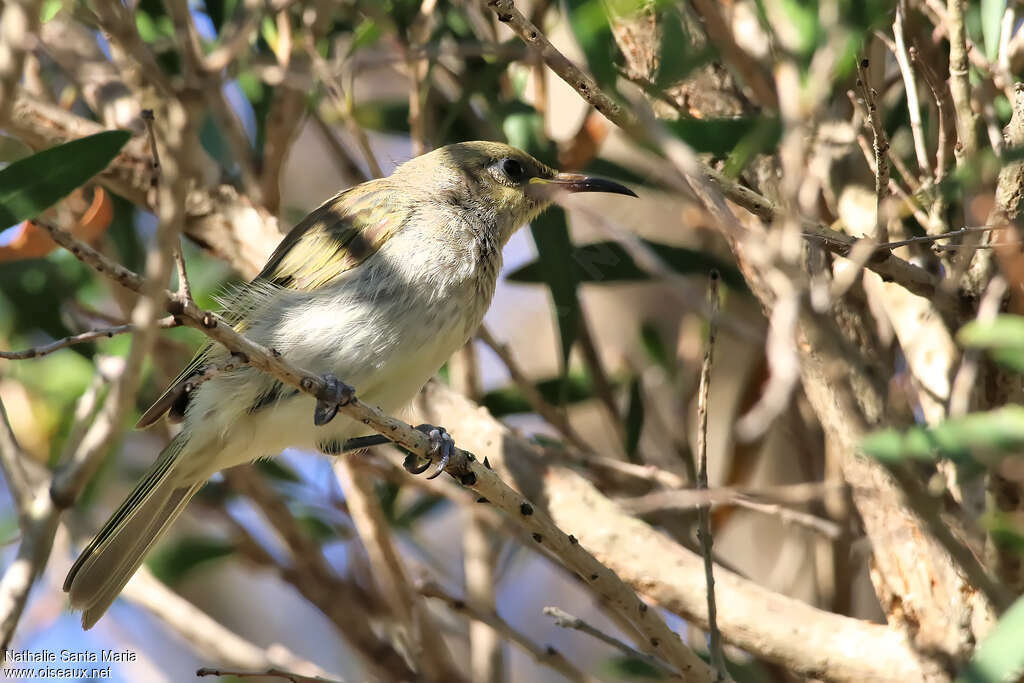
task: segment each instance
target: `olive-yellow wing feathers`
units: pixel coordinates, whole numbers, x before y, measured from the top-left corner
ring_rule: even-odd
[[[408,214],[391,205],[401,193],[389,192],[386,179],[368,182],[340,193],[312,212],[292,229],[279,244],[260,273],[251,283],[258,287],[242,287],[224,298],[225,316],[239,333],[244,333],[248,326],[246,313],[252,306],[251,301],[244,300],[255,292],[260,296],[279,288],[308,291],[326,286],[376,253],[387,240],[405,225]],[[213,346],[208,344],[191,361],[162,395],[142,416],[137,424],[138,429],[148,427],[169,411],[172,419],[181,420],[188,404],[191,382],[205,362]]]

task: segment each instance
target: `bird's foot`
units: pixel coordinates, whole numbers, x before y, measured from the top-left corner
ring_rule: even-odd
[[[430,442],[428,454],[429,460],[423,465],[417,464],[418,454],[410,453],[405,459],[403,466],[410,474],[419,475],[426,471],[435,459],[439,457],[437,468],[427,479],[433,479],[437,477],[444,471],[448,464],[455,446],[454,441],[444,428],[428,424],[420,424],[415,429],[426,434]]]
[[[355,396],[355,389],[341,381],[331,373],[326,373],[321,376],[325,383],[325,388],[318,396],[314,412],[314,422],[316,426],[321,426],[330,422],[338,412],[339,408],[351,402]]]

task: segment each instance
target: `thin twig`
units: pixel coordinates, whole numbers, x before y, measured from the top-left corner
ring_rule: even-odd
[[[471,455],[456,447],[452,452],[446,471],[518,522],[539,543],[543,542],[566,566],[582,575],[604,577],[602,581],[590,585],[621,614],[633,622],[642,633],[665,652],[665,657],[685,675],[693,676],[698,681],[710,680],[710,673],[705,665],[652,610],[638,614],[632,609],[638,599],[630,588],[552,522],[550,518],[510,488],[488,468],[476,461]],[[164,291],[164,300],[186,325],[199,330],[231,351],[244,354],[253,367],[269,373],[286,384],[322,400],[333,400],[324,378],[296,367],[275,352],[239,334],[218,316],[201,309],[191,301],[181,304],[171,293]],[[364,424],[425,459],[431,459],[432,450],[429,439],[424,433],[354,397],[338,406],[339,412]],[[138,289],[143,285],[139,276],[109,259],[60,228],[47,223],[43,226],[55,241],[69,249],[79,259],[127,287]]]
[[[463,506],[465,520],[463,534],[463,569],[465,580],[465,594],[468,601],[496,614],[496,596],[499,578],[498,561],[503,539],[492,531],[479,505]],[[504,683],[507,677],[501,633],[482,621],[472,619],[469,624],[470,670],[472,680]]]
[[[708,337],[701,369],[697,405],[697,489],[708,490],[707,454],[708,398],[714,347],[717,334],[719,302],[719,272],[713,269],[709,275],[707,299],[709,306]],[[709,630],[709,646],[711,661],[717,672],[719,680],[730,680],[718,627],[713,570],[714,561],[712,553],[713,540],[710,525],[710,505],[703,505],[698,508],[698,535],[704,560]]]
[[[315,664],[300,657],[281,644],[274,644],[268,647],[260,646],[248,641],[215,620],[158,580],[147,567],[142,566],[126,586],[122,596],[148,611],[174,632],[184,638],[203,659],[245,669],[277,668],[295,670],[299,675],[326,677],[327,673]],[[309,678],[309,680],[327,680],[322,678]]]
[[[292,683],[343,683],[342,679],[330,679],[302,675],[281,669],[273,668],[262,671],[248,671],[234,670],[206,667],[197,670],[195,676],[200,677],[209,676],[247,678],[256,678],[273,677],[286,679]]]
[[[406,62],[409,80],[409,110],[408,119],[414,156],[418,156],[430,150],[430,142],[428,138],[424,107],[426,100],[425,84],[430,60],[413,55],[429,38],[434,21],[434,14],[437,0],[422,0],[418,13],[409,27],[406,38]]]
[[[162,169],[159,154],[155,129],[155,118],[152,109],[143,109],[140,114],[145,126],[149,143],[151,156],[151,170],[150,184],[153,197],[149,200],[152,205],[157,205],[157,193],[159,189]],[[191,291],[184,259],[180,237],[178,237],[172,246],[172,255],[178,278],[178,296],[187,299],[191,299]]]
[[[895,20],[893,26],[896,47],[895,54],[905,85],[907,105],[918,166],[921,172],[930,178],[932,174],[921,118],[916,79],[912,65],[912,60],[908,52],[904,34],[905,12],[906,0],[898,0]]]
[[[966,39],[965,10],[966,0],[947,0],[946,20],[944,23],[948,30],[950,50],[949,59],[949,85],[956,116],[957,148],[962,152],[956,156],[958,167],[964,159],[973,159],[977,152],[978,147],[976,125],[976,117],[971,106],[971,87],[969,77],[968,54]]]
[[[252,467],[239,467],[224,471],[225,479],[231,487],[247,496],[279,535],[292,558],[283,563],[271,556],[245,526],[228,513],[227,517],[240,534],[236,543],[239,553],[259,563],[273,567],[308,600],[317,606],[339,631],[361,654],[375,677],[385,680],[410,680],[416,678],[414,671],[394,646],[375,632],[368,622],[384,611],[384,607],[371,600],[367,592],[342,579],[327,562],[319,544],[308,535],[286,504]]]
[[[591,450],[571,425],[564,411],[549,403],[526,375],[512,354],[508,345],[497,341],[485,325],[481,325],[476,334],[482,342],[494,351],[505,366],[513,382],[519,389],[526,400],[534,410],[550,424],[555,427],[570,444],[584,451]]]
[[[439,382],[429,382],[415,406],[427,421],[443,422],[456,439],[487,458],[504,479],[516,481],[531,498],[553,501],[548,509],[560,526],[577,532],[579,544],[599,553],[603,560],[659,606],[706,628],[704,560],[608,498],[585,476],[552,461],[549,454],[520,437],[475,404]],[[716,594],[721,610],[718,617],[723,635],[731,644],[774,660],[801,676],[839,681],[905,681],[922,679],[921,666],[914,650],[902,635],[886,627],[812,607],[805,602],[789,598],[719,567],[716,573]],[[864,642],[864,647],[837,650],[829,645],[836,642]],[[583,582],[593,585],[605,579],[582,574]],[[640,642],[632,641],[639,650],[652,652]],[[646,603],[633,604],[634,611],[646,609]],[[864,658],[863,651],[873,652],[871,658]]]
[[[198,94],[205,99],[210,113],[223,134],[234,160],[237,164],[246,193],[253,202],[260,204],[262,197],[262,190],[257,177],[253,148],[241,120],[225,94],[221,72],[208,72],[202,68],[203,57],[193,16],[186,0],[166,0],[165,5],[175,27],[176,38],[181,42],[179,53],[183,58],[187,85],[198,90]]]
[[[18,442],[10,423],[2,400],[0,400],[0,465],[7,485],[20,518],[27,514],[31,498],[33,488],[25,463],[30,461],[28,456]]]
[[[164,145],[172,154],[166,154],[162,180],[157,189],[157,216],[159,221],[155,237],[147,258],[147,278],[138,278],[140,285],[136,291],[141,294],[132,311],[131,319],[136,328],[123,372],[108,396],[99,416],[86,433],[71,458],[56,471],[53,482],[53,496],[59,507],[69,506],[78,496],[101,462],[102,458],[120,427],[124,415],[132,404],[141,375],[142,365],[155,341],[160,310],[163,306],[164,283],[169,280],[173,250],[178,241],[184,225],[187,182],[180,167],[179,156],[188,134],[187,126],[167,126]],[[65,235],[93,253],[99,253],[54,226],[44,228],[53,235]],[[172,120],[184,121],[184,112],[169,101]]]
[[[315,48],[315,43],[307,33],[307,40],[303,41],[315,72],[335,105],[337,113],[341,116],[346,126],[358,145],[373,178],[379,178],[384,175],[381,167],[370,145],[366,133],[356,120],[354,113],[354,99],[351,86],[348,90],[343,88],[326,61]]]
[[[963,354],[950,390],[947,414],[950,418],[961,417],[969,412],[971,395],[974,390],[981,354],[978,349],[966,349]],[[1002,300],[1008,288],[1006,279],[1000,275],[996,275],[991,280],[979,304],[976,320],[983,323],[993,321],[999,312]]]
[[[650,655],[637,650],[621,640],[604,632],[581,619],[555,606],[547,606],[542,609],[544,614],[553,618],[556,625],[562,628],[573,629],[589,635],[617,649],[630,658],[638,659],[648,664],[657,670],[663,675],[671,675],[671,673],[661,661]]]
[[[921,61],[917,48],[912,45],[908,51],[911,62],[920,69],[935,101],[938,116],[937,129],[936,155],[934,175],[934,182],[939,183],[944,179],[949,163],[947,156],[947,150],[949,143],[948,137],[951,103],[948,86],[945,82],[941,82],[925,59]]]
[[[133,324],[129,323],[93,330],[62,338],[46,344],[15,351],[0,351],[0,358],[11,360],[20,360],[38,358],[77,344],[89,342],[104,338],[108,338],[125,333],[134,332],[137,327]],[[161,329],[169,329],[181,325],[171,315],[157,320],[157,327]]]
[[[578,312],[578,333],[577,337],[584,364],[593,382],[595,391],[601,404],[607,413],[610,423],[618,438],[618,443],[623,449],[626,433],[622,413],[616,401],[612,384],[602,361],[596,341],[586,317],[586,312],[581,306]]]
[[[409,638],[408,649],[410,657],[417,662],[425,677],[431,680],[443,680],[455,682],[465,680],[456,667],[446,644],[430,613],[425,608],[424,601],[415,593],[404,564],[395,547],[388,524],[371,480],[365,472],[354,471],[343,457],[334,462],[334,470],[344,490],[349,514],[373,567],[373,575],[396,623],[403,624]]]
[[[33,0],[25,2],[6,2],[0,9],[0,126],[5,126],[11,113],[16,93],[22,76],[24,59],[31,51],[38,35],[41,0]]]
[[[824,482],[806,482],[804,483],[741,487],[726,486],[703,489],[691,488],[655,491],[641,496],[617,499],[618,503],[631,512],[642,515],[659,510],[691,510],[703,505],[733,505],[738,498],[744,498],[767,504],[786,505],[802,505],[816,502],[833,492],[842,492],[848,488],[842,484],[831,484]]]
[[[870,84],[868,68],[870,62],[866,59],[862,59],[858,64],[858,83],[867,108],[867,121],[873,133],[874,169],[876,184],[876,213],[875,240],[879,242],[887,242],[887,220],[885,201],[889,191],[889,170],[887,153],[889,149],[889,144],[882,120],[876,104],[876,93]]]
[[[421,595],[443,601],[454,611],[465,615],[470,619],[484,623],[532,656],[538,663],[554,669],[571,681],[582,681],[597,683],[594,678],[581,671],[562,654],[550,646],[540,647],[523,634],[512,627],[496,613],[478,607],[470,601],[462,600],[450,595],[434,582],[422,582],[416,587]]]

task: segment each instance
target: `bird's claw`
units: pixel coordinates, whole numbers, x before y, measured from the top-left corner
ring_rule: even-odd
[[[326,373],[321,376],[325,383],[325,388],[317,400],[314,412],[314,422],[316,426],[322,426],[330,422],[336,415],[340,407],[348,404],[355,396],[355,389],[341,381],[331,373]]]
[[[430,442],[430,447],[428,453],[430,459],[424,465],[417,465],[417,454],[409,454],[403,463],[403,467],[412,474],[417,475],[421,474],[427,470],[435,458],[439,456],[437,467],[426,479],[433,479],[439,476],[444,471],[448,464],[455,446],[454,441],[444,428],[428,424],[421,424],[415,428],[427,435]]]

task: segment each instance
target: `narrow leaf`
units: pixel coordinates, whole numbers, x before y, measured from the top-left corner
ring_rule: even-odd
[[[533,408],[515,385],[505,387],[487,392],[482,399],[482,403],[496,418],[511,414],[532,412]],[[596,395],[588,374],[572,372],[565,380],[565,403],[571,404],[591,399]],[[550,378],[538,382],[534,385],[548,402],[555,403],[560,399],[563,383],[562,378]]]
[[[759,152],[776,147],[781,135],[781,125],[777,119],[761,117],[704,119],[682,118],[668,124],[669,129],[678,137],[689,145],[697,152],[713,154],[717,157],[724,157],[732,153],[737,146],[737,141],[744,141],[742,156],[747,157]]]
[[[1018,598],[1014,604],[1004,613],[994,628],[980,644],[971,660],[956,679],[957,683],[994,683],[1019,681],[1024,673],[1024,650],[1021,646],[1021,635],[1024,631],[1024,598]]]
[[[907,459],[932,460],[944,457],[960,462],[990,465],[1024,447],[1024,406],[1012,405],[991,411],[970,414],[961,418],[946,420],[933,428],[915,427],[903,432],[892,429],[883,430],[869,435],[861,442],[861,448],[865,453],[885,462],[897,462]]]
[[[1006,5],[1006,0],[980,0],[981,27],[986,57],[991,61],[995,60],[998,54],[999,41],[1000,37],[1002,18]]]
[[[162,582],[171,585],[179,581],[188,573],[201,564],[225,557],[233,553],[235,549],[233,545],[217,539],[197,536],[189,536],[162,547],[147,560],[146,564]]]
[[[619,243],[608,241],[574,246],[569,259],[561,265],[564,270],[574,269],[576,282],[610,284],[651,280],[652,276],[638,265]],[[684,275],[696,274],[705,275],[713,268],[717,268],[728,285],[740,291],[746,290],[745,281],[736,268],[705,252],[646,240],[642,240],[671,270]],[[525,264],[508,275],[507,280],[522,283],[534,283],[545,282],[539,260]]]
[[[637,451],[642,431],[645,413],[642,390],[640,378],[636,376],[630,385],[629,403],[625,420],[625,450],[628,458],[631,462],[638,463]]]
[[[74,140],[40,152],[12,163],[0,171],[0,228],[5,228],[35,217],[106,168],[132,135],[126,131],[106,131],[90,136]]]
[[[1002,314],[989,321],[972,321],[962,327],[957,334],[958,341],[966,347],[989,349],[1008,348],[1024,348],[1024,316]]]

